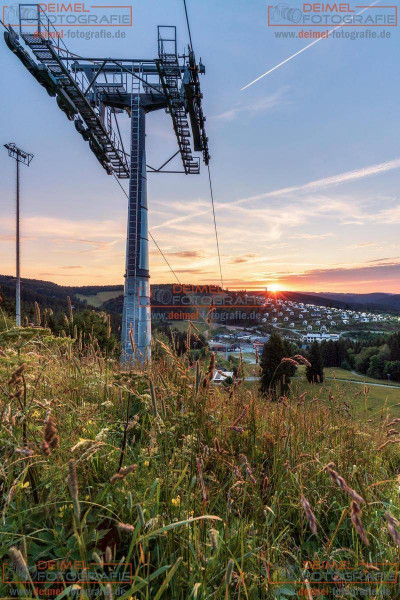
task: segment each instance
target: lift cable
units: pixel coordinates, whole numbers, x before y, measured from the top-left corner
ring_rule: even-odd
[[[218,256],[219,269],[220,273],[221,288],[223,288],[223,277],[222,272],[220,252],[219,243],[218,232],[216,220],[214,200],[213,189],[211,177],[210,167],[208,162],[207,166],[208,168],[208,173],[210,192],[212,206],[214,226]],[[188,14],[187,9],[186,0],[183,0],[188,32],[190,43],[190,47],[193,52],[191,32]]]
[[[220,249],[219,244],[218,231],[217,227],[215,210],[213,190],[211,176],[210,167],[208,163],[208,171],[209,183],[211,199],[213,215],[215,233],[217,249],[220,275],[221,287],[223,290],[223,279],[221,263]]]
[[[188,15],[186,3],[186,0],[183,0],[186,18],[187,25],[189,38],[190,42],[190,47],[192,51],[193,49],[192,40],[190,27]]]
[[[160,253],[179,284],[182,285],[181,282],[173,269],[170,264],[168,260],[164,254],[153,236],[149,230],[148,232],[152,240]],[[129,199],[129,197],[118,178],[117,178],[115,174],[113,174],[118,184],[127,198]]]

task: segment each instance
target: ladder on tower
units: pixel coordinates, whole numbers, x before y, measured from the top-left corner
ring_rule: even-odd
[[[25,19],[21,17],[21,4],[20,7],[20,35],[36,57],[49,71],[52,76],[56,78],[59,85],[57,100],[60,106],[72,121],[79,111],[89,131],[83,133],[84,137],[89,140],[92,149],[98,159],[110,174],[114,173],[119,178],[129,178],[129,169],[128,162],[121,143],[114,132],[109,132],[96,106],[92,106],[94,92],[86,93],[91,84],[83,73],[74,72],[73,68],[75,59],[69,52],[64,43],[59,39],[58,34],[39,5],[36,5],[38,16]],[[24,31],[24,21],[29,21],[30,31]],[[58,42],[53,42],[54,37]]]
[[[140,255],[141,216],[142,176],[142,160],[140,148],[140,136],[142,132],[140,130],[140,82],[132,77],[130,114],[131,120],[131,153],[128,220],[127,244],[125,296],[126,302],[124,315],[125,321],[124,326],[127,333],[133,328],[133,339],[138,339],[138,321],[136,313],[138,309],[137,301],[135,296],[137,292],[137,274],[139,265]],[[126,334],[125,339],[126,346],[125,351],[129,353],[129,338]]]
[[[176,28],[173,26],[158,26],[158,50],[159,58],[157,62],[157,68],[163,91],[166,97],[168,106],[167,111],[171,116],[181,155],[185,174],[198,174],[200,171],[200,160],[192,155],[190,140],[190,133],[184,99],[181,93],[182,81],[181,70],[176,48]]]

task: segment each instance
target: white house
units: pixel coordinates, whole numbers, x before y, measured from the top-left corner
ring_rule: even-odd
[[[302,341],[308,343],[312,343],[315,341],[319,342],[331,340],[336,342],[339,338],[339,334],[317,333],[307,333],[302,337]]]
[[[214,372],[213,378],[212,380],[214,384],[218,385],[222,383],[229,377],[233,378],[233,372],[220,370],[215,369]]]

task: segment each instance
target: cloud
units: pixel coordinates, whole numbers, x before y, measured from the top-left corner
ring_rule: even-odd
[[[321,286],[337,286],[341,284],[351,285],[358,284],[365,284],[379,286],[382,292],[381,284],[391,285],[391,290],[399,289],[400,267],[400,262],[393,262],[389,264],[369,266],[339,268],[313,269],[300,273],[283,275],[279,280],[288,285],[292,286],[299,284],[302,286],[311,284],[321,289]]]
[[[58,277],[87,277],[87,274],[79,274],[75,273],[73,274],[54,272],[56,273],[48,272],[42,272],[37,274],[39,275],[38,276]],[[92,274],[91,277],[96,277],[96,276]]]
[[[214,116],[210,116],[209,119],[228,122],[235,120],[239,116],[243,114],[247,114],[251,115],[263,113],[282,105],[284,101],[284,96],[289,87],[285,87],[275,93],[265,97],[251,104],[239,104],[232,108],[224,112]]]
[[[290,236],[292,240],[293,239],[305,239],[309,240],[314,239],[325,239],[329,237],[333,237],[334,233],[316,234],[311,234],[306,233],[302,234],[297,234]]]
[[[400,168],[400,157],[396,159],[350,171],[345,172],[332,176],[312,181],[302,185],[283,188],[269,192],[238,200],[235,204],[291,194],[298,192],[314,192],[324,190],[339,185],[356,181],[396,169]],[[396,217],[400,219],[400,206],[396,210]]]
[[[369,263],[378,263],[382,262],[387,263],[387,261],[391,261],[390,264],[397,264],[397,262],[392,262],[394,261],[398,261],[400,258],[400,257],[389,257],[387,258],[383,258],[366,261]]]
[[[183,269],[175,269],[173,270],[177,273],[196,274],[207,275],[212,274],[210,275],[216,274],[212,272],[214,271],[207,271],[201,268],[185,268],[187,269],[181,268]]]
[[[194,250],[192,251],[186,251],[172,252],[168,253],[169,256],[173,256],[179,258],[202,258],[204,255],[203,251],[198,250]]]
[[[235,257],[230,260],[230,264],[239,264],[249,262],[252,258],[256,258],[258,255],[259,254],[252,253],[250,254],[246,254],[242,256],[238,257]]]
[[[363,224],[365,220],[375,220],[375,215],[363,214],[355,204],[353,199],[349,198],[349,202],[323,196],[315,197],[316,192],[320,193],[336,186],[354,182],[400,168],[400,157],[396,159],[327,177],[296,186],[287,187],[223,203],[216,203],[217,215],[220,210],[234,212],[240,205],[251,202],[253,206],[251,211],[246,210],[246,214],[254,214],[254,203],[258,201],[285,196],[293,203],[288,211],[284,212],[282,206],[263,208],[263,214],[273,216],[276,223],[280,222],[288,226],[303,225],[312,216],[325,215],[331,213],[338,215],[342,218],[346,218],[345,224]],[[198,210],[191,208],[190,213],[170,219],[156,225],[153,229],[169,227],[182,230],[187,228],[177,227],[177,225],[204,215],[210,214],[210,207],[206,204],[207,208]],[[400,205],[382,211],[377,218],[378,222],[395,224],[400,223]],[[301,204],[292,205],[297,201],[296,196],[307,194],[314,194],[314,196],[302,200]],[[201,208],[204,203],[200,203]]]
[[[75,265],[71,266],[61,266],[60,269],[70,270],[77,269],[82,269],[83,267],[78,265]]]

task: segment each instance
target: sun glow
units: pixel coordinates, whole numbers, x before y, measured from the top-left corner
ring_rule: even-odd
[[[275,293],[281,291],[281,287],[280,285],[276,283],[272,283],[267,286],[268,291]]]

